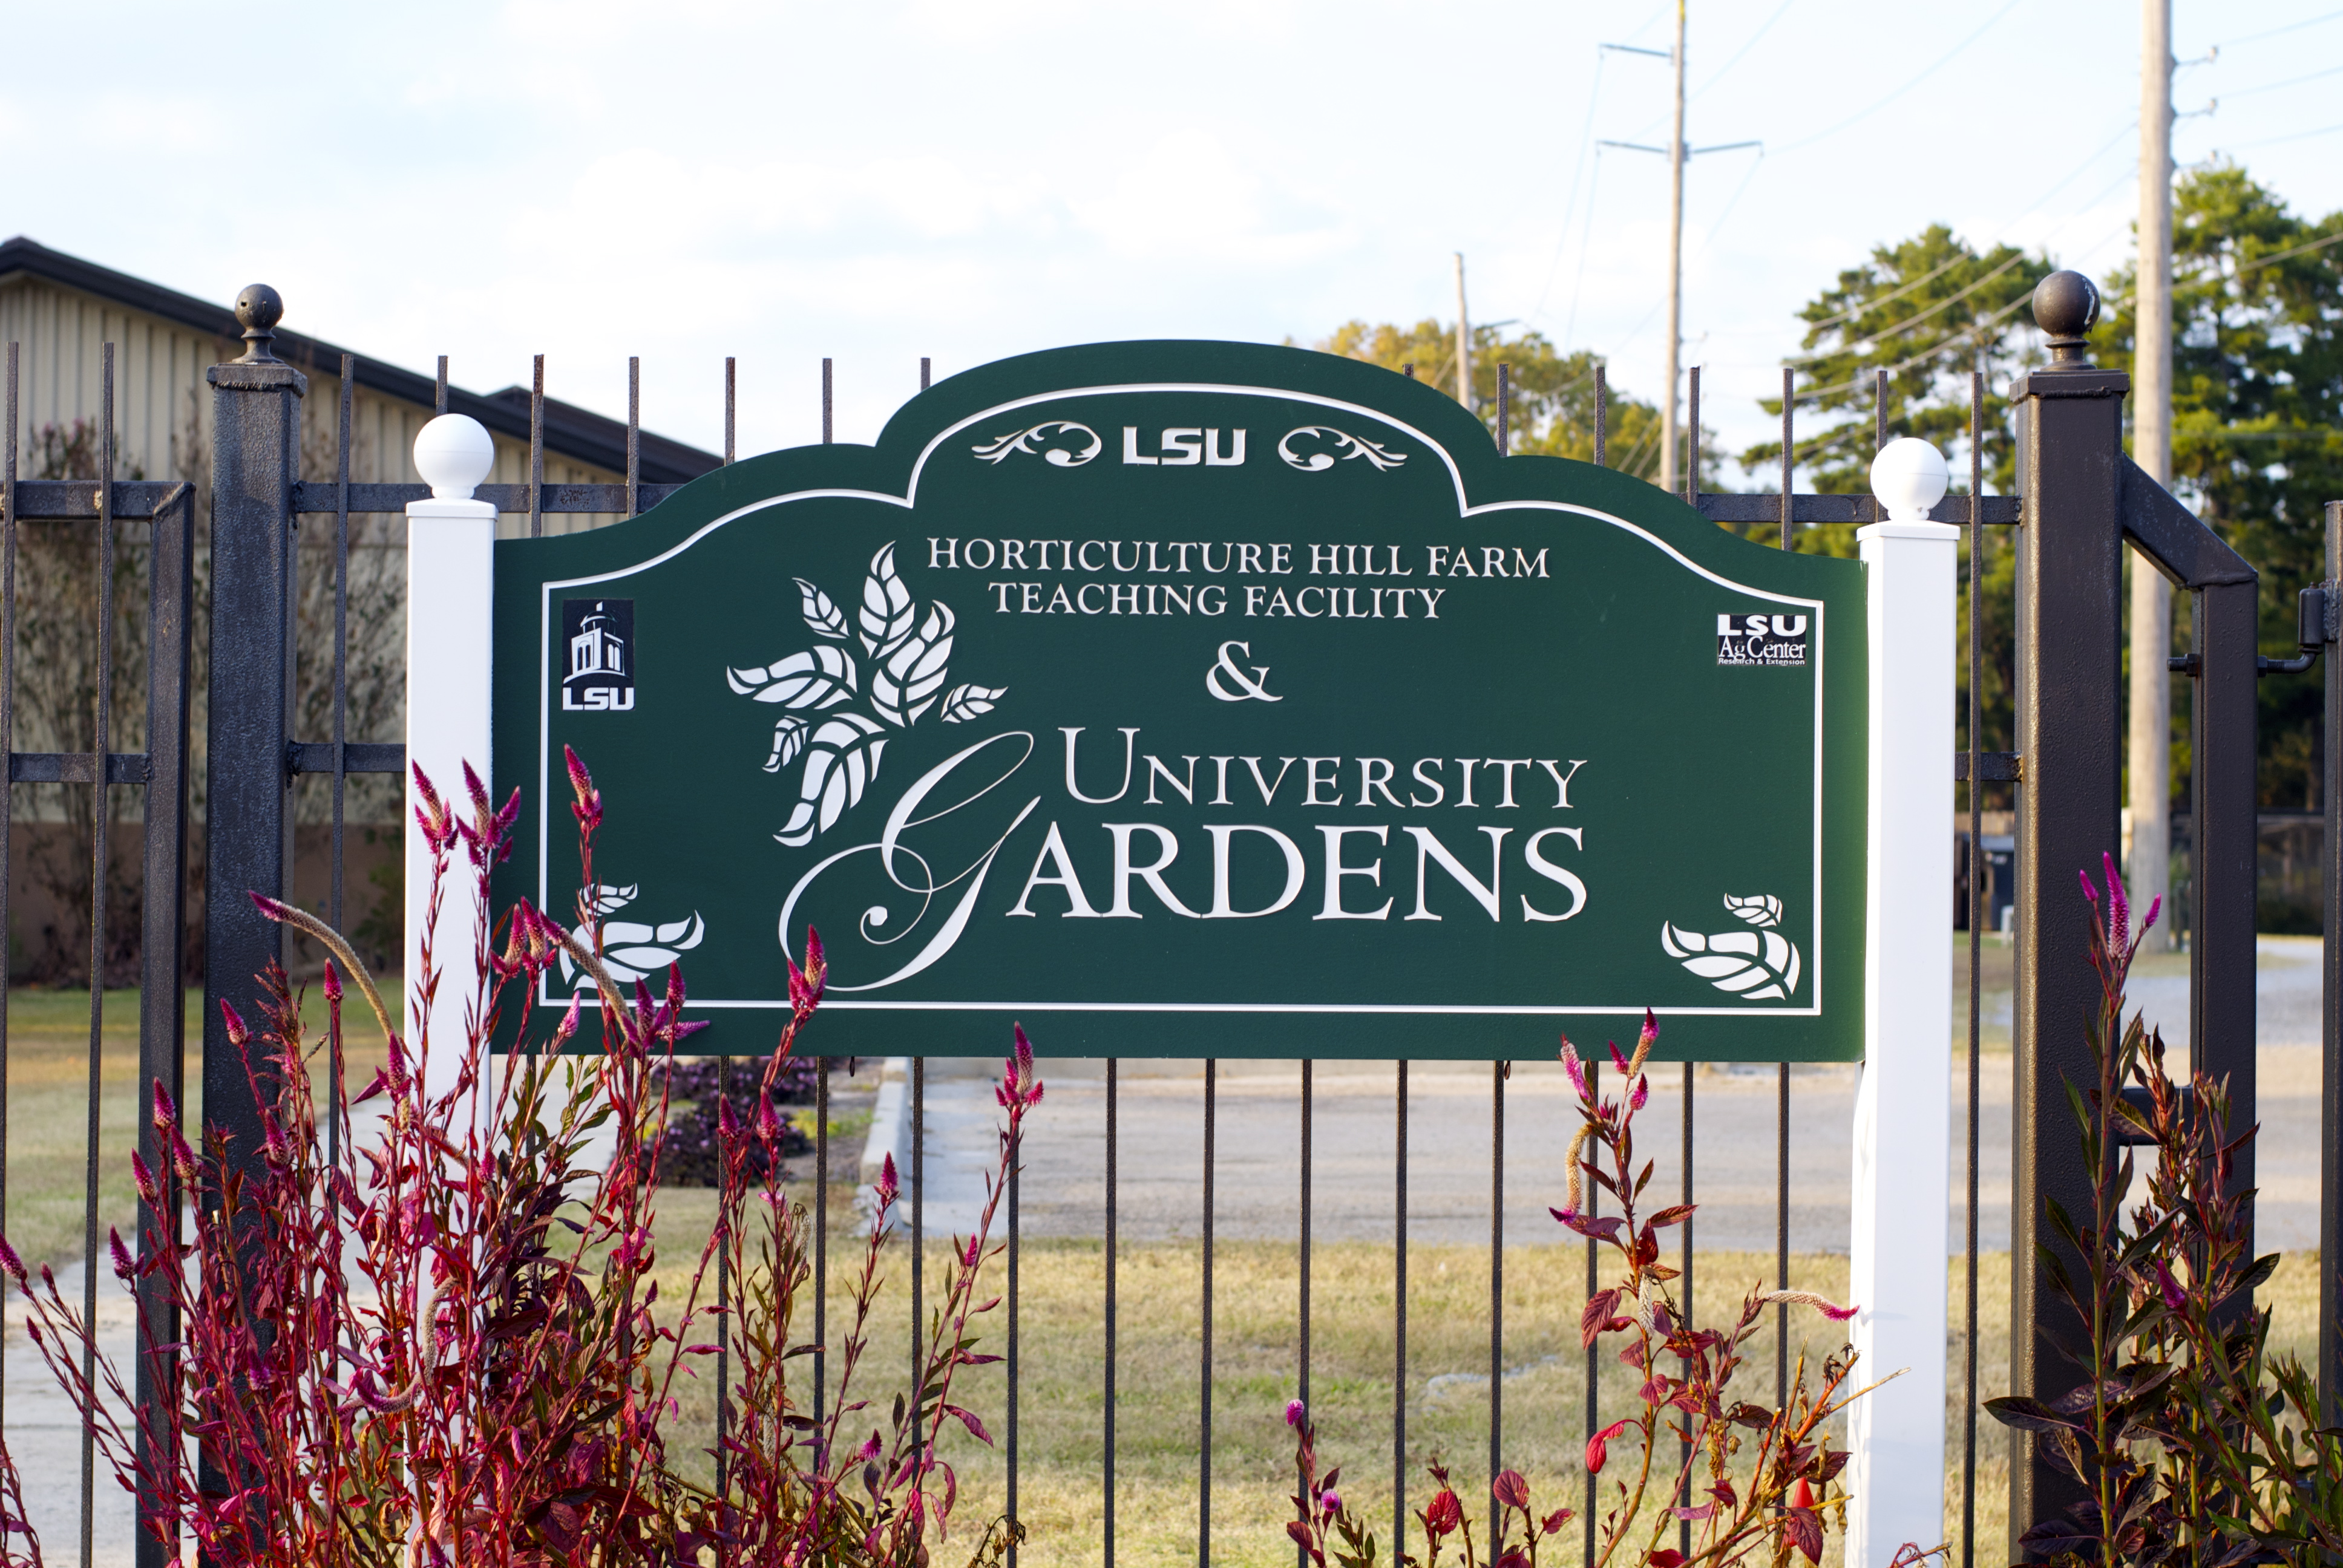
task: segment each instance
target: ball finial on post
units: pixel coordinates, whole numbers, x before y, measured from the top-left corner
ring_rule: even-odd
[[[2071,269],[2051,273],[2037,285],[2032,296],[2032,310],[2037,324],[2046,336],[2054,363],[2080,365],[2088,363],[2088,334],[2099,319],[2101,296],[2089,277]]]
[[[1888,510],[1887,521],[1897,523],[1928,523],[1932,508],[1944,498],[1948,487],[1949,471],[1946,459],[1930,442],[1916,437],[1905,437],[1890,442],[1878,452],[1871,467],[1870,477],[1874,494]]]
[[[486,479],[495,462],[494,439],[480,423],[466,415],[449,414],[433,417],[419,429],[414,446],[414,462],[418,474],[432,488],[435,500],[468,500],[473,498],[477,486]]]
[[[243,337],[247,346],[240,363],[279,363],[271,347],[274,327],[283,316],[284,303],[278,292],[266,284],[254,284],[240,291],[233,307],[237,322],[244,327]]]

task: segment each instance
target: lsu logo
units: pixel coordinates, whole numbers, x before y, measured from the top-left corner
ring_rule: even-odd
[[[569,599],[563,602],[562,635],[567,658],[561,705],[565,711],[631,711],[636,697],[632,599]]]
[[[1719,666],[1770,666],[1801,668],[1807,662],[1809,617],[1804,614],[1763,613],[1754,614],[1724,613],[1716,617],[1717,662]]]

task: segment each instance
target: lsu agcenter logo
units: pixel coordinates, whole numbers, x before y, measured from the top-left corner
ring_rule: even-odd
[[[1717,659],[1718,666],[1756,666],[1803,667],[1807,663],[1808,616],[1774,613],[1725,614],[1716,616]]]
[[[630,711],[636,697],[632,599],[569,599],[563,601],[561,634],[568,661],[561,689],[563,710]]]

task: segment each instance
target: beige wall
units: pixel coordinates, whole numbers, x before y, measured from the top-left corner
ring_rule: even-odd
[[[22,273],[0,285],[0,344],[19,343],[19,438],[28,446],[41,427],[97,417],[101,408],[102,345],[116,343],[116,447],[122,477],[201,478],[211,437],[211,395],[205,370],[243,352],[241,341],[219,338]],[[353,400],[351,478],[360,482],[416,482],[411,444],[431,408],[360,386]],[[309,378],[304,410],[303,477],[328,480],[337,473],[336,442],[340,389],[335,366],[301,365]],[[622,482],[624,476],[547,451],[544,478],[553,484]],[[494,483],[523,483],[528,477],[528,442],[498,433]],[[617,520],[615,513],[546,518],[547,532],[574,532]],[[527,516],[506,516],[499,526],[506,538],[527,533]]]

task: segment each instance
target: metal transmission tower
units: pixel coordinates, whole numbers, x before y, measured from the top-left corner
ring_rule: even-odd
[[[1670,141],[1666,147],[1605,139],[1600,145],[1657,154],[1669,158],[1671,176],[1667,322],[1664,372],[1666,387],[1661,405],[1663,415],[1660,484],[1673,492],[1678,486],[1677,464],[1679,439],[1677,405],[1682,336],[1682,255],[1684,166],[1691,156],[1763,146],[1759,140],[1747,140],[1697,148],[1687,147],[1684,141],[1686,0],[1677,0],[1674,46],[1669,52],[1621,45],[1602,45],[1603,49],[1670,60],[1673,67],[1673,104]]]

